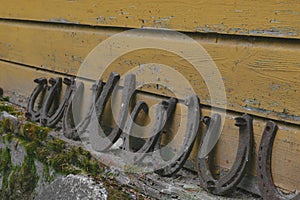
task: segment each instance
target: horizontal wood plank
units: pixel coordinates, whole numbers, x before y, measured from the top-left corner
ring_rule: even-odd
[[[284,123],[278,123],[280,128],[274,144],[272,162],[272,169],[275,182],[280,187],[291,191],[295,189],[300,189],[300,159],[294,159],[299,157],[300,147],[300,139],[299,135],[300,127],[291,125]],[[24,98],[28,97],[35,86],[32,80],[37,77],[57,77],[58,75],[41,70],[37,70],[18,65],[0,61],[0,86],[4,88],[5,94],[9,94],[15,103],[26,105],[26,101]],[[226,116],[225,125],[217,147],[215,161],[215,165],[220,167],[229,169],[234,161],[237,149],[238,135],[238,128],[234,126],[234,118],[241,114],[229,112]],[[258,148],[262,132],[266,122],[265,119],[255,117],[254,120],[255,146],[256,149],[254,159],[256,160]],[[136,98],[145,100],[148,104],[152,104],[161,100],[160,98],[153,96],[149,96],[149,94],[141,93]],[[194,148],[191,156],[189,159],[187,167],[191,167],[195,169],[196,156],[197,156],[198,141]],[[185,131],[185,123],[180,123],[180,113],[178,108],[175,113],[174,122],[175,127],[171,130],[176,130],[180,125]],[[184,132],[179,132],[176,140],[174,144],[174,148],[178,148],[184,134]],[[249,174],[256,175],[256,161],[253,163]],[[203,115],[210,115],[210,109],[206,107],[203,107],[202,110]]]
[[[191,35],[209,54],[219,70],[224,82],[227,98],[227,108],[234,111],[245,112],[260,116],[299,124],[300,118],[300,108],[298,104],[300,85],[300,59],[300,44],[296,41],[290,42],[283,40],[278,41],[243,39],[232,37],[216,37]],[[0,27],[0,59],[72,75],[76,75],[79,68],[85,58],[93,48],[101,42],[120,31],[113,29],[100,29],[63,26],[1,22]],[[169,66],[187,79],[201,99],[204,104],[210,105],[210,95],[203,79],[189,62],[174,53],[156,49],[142,49],[119,57],[108,67],[104,76],[105,80],[111,70],[123,74],[137,66],[143,66],[149,63],[159,63]],[[156,87],[156,85],[146,86],[140,89],[158,94],[173,95],[168,88],[173,86],[182,91],[186,91],[177,80],[176,76],[168,77],[172,84],[162,81],[170,74],[166,72],[162,73],[150,67],[149,69],[166,87]],[[172,42],[180,44],[181,40],[175,38]],[[204,65],[209,61],[203,58]],[[147,76],[141,79],[146,80]]]
[[[181,31],[194,32],[207,32],[246,35],[252,35],[293,38],[299,38],[300,22],[300,2],[295,0],[289,1],[285,0],[265,1],[260,0],[248,1],[238,0],[222,1],[218,0],[206,1],[181,0],[169,1],[146,0],[146,1],[127,0],[117,1],[97,1],[93,0],[79,1],[64,1],[54,0],[50,1],[42,0],[44,1],[33,0],[29,2],[14,0],[5,0],[1,2],[0,13],[0,18],[11,19],[16,19],[36,21],[78,24],[84,24],[96,26],[106,26],[136,28],[146,27],[165,28]]]

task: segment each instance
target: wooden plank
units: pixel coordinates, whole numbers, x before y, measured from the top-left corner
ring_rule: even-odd
[[[144,1],[128,0],[116,1],[112,2],[107,0],[103,1],[88,0],[84,1],[61,1],[57,0],[49,1],[43,1],[33,0],[29,2],[14,0],[5,0],[1,2],[0,13],[0,18],[11,19],[32,20],[36,21],[81,24],[86,24],[96,26],[108,26],[138,28],[145,27],[166,28],[180,31],[195,32],[213,32],[229,34],[252,35],[293,38],[299,38],[300,22],[300,3],[296,0],[289,1],[285,0],[265,1],[260,0],[246,1],[241,0],[235,1],[231,0],[226,2],[220,0],[204,1],[182,0],[168,1],[148,0]]]
[[[273,150],[272,165],[273,176],[276,184],[282,188],[289,190],[300,189],[300,159],[294,159],[299,158],[300,146],[300,139],[299,135],[300,127],[291,125],[284,123],[278,123],[280,129],[276,138]],[[25,103],[24,98],[29,96],[35,86],[35,84],[31,80],[37,77],[57,77],[58,75],[41,70],[37,70],[18,65],[0,61],[0,86],[5,89],[5,93],[17,98],[12,99],[19,104]],[[241,114],[229,112],[226,116],[225,125],[217,147],[215,162],[215,165],[225,168],[230,168],[235,158],[238,143],[238,129],[234,125],[234,117],[238,116]],[[266,119],[259,118],[255,117],[254,122],[255,144],[255,161],[257,158],[257,152],[262,132],[266,122]],[[197,155],[198,141],[194,148],[191,156],[189,159],[187,167],[195,168],[196,157]],[[185,130],[185,123],[180,123],[180,109],[177,109],[175,114],[173,130],[177,130],[180,125]],[[146,100],[150,105],[162,99],[144,94],[141,94],[136,98]],[[179,132],[176,140],[174,144],[177,149],[184,134],[183,132]],[[249,172],[252,176],[256,176],[256,162],[252,162],[252,166]],[[203,115],[210,115],[210,109],[206,107],[202,108]]]
[[[194,39],[205,49],[217,66],[223,78],[227,97],[227,109],[242,112],[247,112],[256,115],[298,124],[300,119],[300,109],[298,105],[298,101],[300,86],[299,82],[300,78],[299,68],[300,64],[298,59],[300,55],[299,42],[295,41],[290,42],[285,40],[255,40],[232,37],[223,37],[197,36],[193,35]],[[44,69],[75,75],[84,59],[95,46],[112,35],[119,32],[118,30],[70,27],[66,26],[56,26],[32,24],[1,22],[0,27],[0,59],[11,61]],[[145,49],[121,56],[108,67],[104,77],[108,75],[109,71],[116,71],[122,74],[137,66],[142,66],[148,63],[158,63],[170,66],[187,78],[204,104],[210,104],[210,98],[208,90],[202,77],[198,75],[193,66],[184,59],[172,53],[155,49]],[[159,88],[154,84],[140,89],[160,94],[172,95],[167,86]],[[151,73],[156,73],[157,79],[164,80],[168,73],[159,73],[152,70]],[[170,77],[173,85],[177,77]],[[174,44],[181,41],[175,39]],[[184,90],[179,84],[178,89]],[[204,64],[209,61],[203,59]]]

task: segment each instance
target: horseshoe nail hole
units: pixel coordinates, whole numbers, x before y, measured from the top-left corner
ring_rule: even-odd
[[[268,125],[266,128],[266,132],[267,130],[269,132],[271,129],[270,125],[269,127]]]
[[[260,156],[259,159],[260,162],[262,160]]]
[[[259,169],[262,169],[261,165],[260,167],[259,165]]]
[[[263,175],[262,174],[260,175],[261,179],[263,179]]]

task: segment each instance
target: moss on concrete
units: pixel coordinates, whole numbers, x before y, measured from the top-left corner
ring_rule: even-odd
[[[81,173],[93,176],[95,177],[101,173],[102,169],[97,162],[88,151],[86,151],[81,147],[70,146],[66,142],[56,138],[48,136],[50,129],[28,122],[24,123],[17,132],[13,131],[16,127],[13,127],[13,123],[8,119],[0,121],[0,136],[3,144],[9,144],[13,141],[17,141],[16,144],[21,145],[25,148],[26,152],[24,163],[20,166],[13,166],[11,162],[11,153],[9,148],[0,149],[0,171],[3,177],[2,182],[2,190],[0,190],[1,199],[31,199],[39,179],[38,174],[37,176],[34,160],[37,160],[44,164],[43,173],[43,179],[50,182],[55,178],[49,174],[50,167],[57,173],[64,174],[77,174]]]
[[[10,194],[8,189],[9,183],[9,177],[12,171],[13,167],[11,160],[11,155],[10,150],[7,146],[6,148],[0,149],[0,172],[2,176],[2,186],[0,190],[0,195],[1,199],[9,199]]]
[[[17,166],[14,169],[9,181],[9,185],[10,199],[31,199],[34,197],[34,193],[37,183],[39,179],[39,176],[37,175],[35,163],[33,158],[29,156],[26,156],[24,161],[21,167]]]
[[[104,168],[97,160],[92,157],[91,153],[79,146],[73,146],[64,141],[49,135],[51,129],[37,125],[31,122],[21,121],[17,124],[10,119],[0,120],[0,143],[4,144],[8,146],[14,141],[16,149],[17,145],[22,145],[26,151],[26,155],[23,164],[20,166],[13,166],[11,159],[11,151],[8,147],[0,149],[0,172],[2,176],[2,186],[0,189],[0,199],[20,199],[24,200],[29,199],[33,199],[38,182],[42,178],[45,182],[50,182],[54,180],[54,175],[49,173],[52,168],[56,174],[62,174],[66,175],[71,174],[85,174],[103,182],[109,194],[109,199],[130,199],[128,193],[118,189],[120,187],[113,180],[109,179],[104,175]],[[4,106],[0,106],[0,112],[5,111],[11,114],[20,114],[14,108],[13,106],[6,107]],[[42,177],[38,177],[35,160],[41,162],[43,165]],[[3,103],[0,99],[0,105]]]
[[[45,182],[50,183],[54,180],[54,176],[52,175],[51,175],[49,166],[44,164],[43,169],[43,178]]]
[[[10,103],[9,102],[9,97],[6,97],[0,96],[0,113],[4,111],[8,112],[10,114],[17,116],[22,116],[23,114],[21,110],[15,108],[17,107],[15,106]]]

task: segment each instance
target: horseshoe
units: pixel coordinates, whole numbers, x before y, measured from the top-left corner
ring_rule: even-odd
[[[96,81],[96,83],[92,85],[91,91],[92,89],[92,94],[90,100],[90,106],[88,111],[86,115],[80,122],[77,127],[77,132],[82,134],[83,133],[85,132],[89,124],[94,111],[94,106],[95,102],[99,99],[100,95],[103,90],[103,88],[104,84],[102,80],[98,80],[100,81]]]
[[[154,125],[151,131],[151,135],[146,141],[141,148],[140,148],[136,151],[135,152],[134,161],[136,162],[140,162],[145,157],[145,153],[147,153],[152,152],[157,144],[158,143],[159,143],[163,133],[163,131],[167,123],[172,116],[176,107],[177,99],[173,98],[172,98],[167,101],[163,101],[159,104],[158,105],[156,111],[156,115]],[[142,110],[147,113],[148,109],[147,105],[143,102],[138,102],[137,106],[133,110],[131,118],[127,124],[126,129],[125,127],[126,132],[123,137],[123,146],[120,148],[127,151],[133,151],[130,147],[130,135],[126,133],[131,133],[134,124],[134,120],[135,120],[140,110],[141,111]]]
[[[134,150],[130,148],[130,135],[129,135],[132,130],[132,128],[137,117],[140,112],[143,111],[144,113],[148,113],[148,108],[147,104],[143,101],[138,101],[131,114],[131,119],[130,117],[126,123],[126,126],[123,133],[121,137],[123,142],[121,146],[120,145],[120,149],[130,152],[134,151]]]
[[[61,79],[60,77],[56,79],[52,78],[49,79],[49,82],[51,86],[49,87],[44,100],[43,103],[42,110],[41,108],[40,122],[43,126],[44,125],[47,123],[47,119],[50,114],[51,107],[53,106],[52,112],[56,112],[54,111],[57,110],[59,102],[59,97],[61,92],[62,86],[62,77]]]
[[[92,86],[91,90],[93,91],[91,97],[90,107],[87,113],[83,119],[75,126],[72,109],[75,103],[80,105],[79,98],[82,94],[84,84],[80,82],[73,96],[70,100],[64,114],[63,123],[63,132],[66,138],[75,140],[79,140],[79,136],[84,134],[91,121],[94,112],[96,112],[97,118],[98,120],[102,116],[105,106],[115,86],[119,80],[120,76],[116,73],[112,72],[109,77],[107,82],[104,87],[102,80],[98,81]],[[100,103],[102,106],[98,107]]]
[[[298,192],[294,192],[289,194],[284,194],[284,193],[280,191],[280,189],[276,187],[273,180],[271,167],[272,151],[274,142],[278,129],[278,127],[275,122],[271,121],[267,122],[267,123],[262,136],[259,148],[258,159],[257,173],[259,189],[261,194],[262,198],[268,200],[270,199],[275,200],[298,200],[300,199],[300,195]]]
[[[239,127],[239,142],[237,154],[236,159],[230,171],[219,179],[215,179],[212,174],[209,168],[208,159],[209,156],[200,157],[200,153],[202,148],[207,145],[203,141],[209,141],[216,134],[215,131],[220,131],[221,118],[219,114],[214,114],[211,118],[205,116],[203,121],[206,125],[206,129],[205,133],[202,137],[199,148],[198,155],[198,173],[201,185],[206,190],[214,194],[218,195],[222,195],[227,193],[233,189],[241,180],[246,170],[247,164],[251,158],[251,156],[253,149],[253,130],[252,117],[246,114],[241,117],[235,118],[235,125]]]
[[[135,75],[133,74],[128,74],[125,78],[124,87],[122,93],[122,95],[120,109],[116,125],[110,133],[106,134],[106,139],[104,140],[98,140],[98,144],[96,144],[95,149],[98,151],[105,151],[109,149],[119,138],[124,130],[126,121],[127,121],[131,99],[131,98],[135,91],[136,86],[136,82]],[[104,95],[101,94],[99,100],[96,104],[96,112],[97,116],[99,122],[100,121],[103,114],[103,111],[106,104],[107,100],[111,93],[113,88],[111,88],[111,92],[104,93]],[[102,130],[98,128],[97,130],[99,135],[103,135]],[[109,91],[109,89],[106,90]],[[104,90],[105,92],[105,87]]]
[[[198,134],[199,128],[199,123],[201,115],[200,110],[200,105],[198,97],[194,95],[188,97],[185,101],[185,104],[188,108],[188,118],[186,132],[183,143],[179,152],[176,156],[176,157],[171,160],[171,162],[164,167],[155,171],[158,174],[162,176],[171,176],[181,169],[188,158],[191,152]],[[156,149],[161,147],[160,146],[160,142],[156,147]]]
[[[27,107],[27,112],[26,110],[25,116],[28,120],[36,122],[37,121],[39,121],[41,112],[41,107],[36,110],[34,108],[35,103],[39,95],[43,95],[47,90],[48,86],[47,85],[47,79],[45,78],[39,78],[34,80],[34,82],[38,84],[33,91],[29,99]],[[42,101],[44,98],[44,96],[42,96],[40,100]]]
[[[84,85],[82,82],[77,82],[77,84],[71,84],[70,89],[74,91],[69,99],[64,112],[63,119],[62,127],[64,136],[70,139],[77,140],[79,140],[79,136],[77,130],[79,125],[75,125],[74,118],[73,108],[80,105],[80,97],[81,99],[83,93]],[[94,95],[99,89],[102,85],[102,81],[97,81],[92,87],[92,89]],[[92,98],[94,101],[96,100]],[[101,93],[101,88],[100,91]]]
[[[186,132],[183,142],[183,143],[178,154],[170,161],[163,167],[155,171],[158,174],[162,176],[171,176],[177,172],[181,169],[188,158],[191,152],[198,134],[199,128],[199,123],[201,115],[200,110],[200,105],[198,97],[195,95],[191,95],[185,100],[185,104],[188,108],[188,118]],[[161,151],[159,150],[159,155],[154,155],[155,159],[163,159],[160,154]],[[160,143],[161,142],[157,143],[157,144],[155,148],[156,150],[160,149]]]
[[[61,78],[58,78],[54,84],[54,86],[50,88],[49,93],[46,97],[44,105],[45,105],[45,109],[43,109],[43,113],[41,119],[41,124],[48,127],[54,127],[61,119],[63,115],[64,111],[65,108],[71,96],[74,89],[73,85],[75,84],[75,80],[74,78],[68,79],[69,78],[64,78],[64,84],[68,86],[67,87],[62,101],[52,114],[49,115],[49,110],[52,101],[54,101],[59,98],[59,94],[61,90]]]

